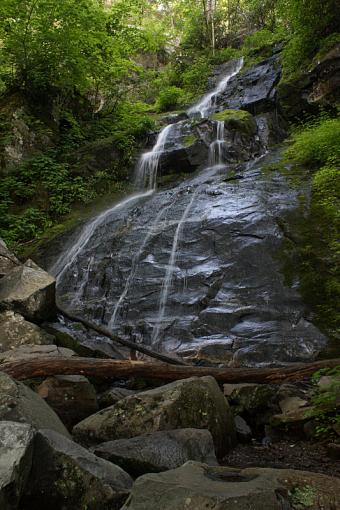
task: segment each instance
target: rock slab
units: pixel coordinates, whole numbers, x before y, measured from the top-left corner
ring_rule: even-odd
[[[168,431],[161,431],[143,435],[137,437],[107,442],[100,445],[94,449],[94,453],[98,456],[117,464],[133,476],[136,477],[146,473],[165,471],[179,467],[189,460],[194,460],[211,464],[217,464],[212,437],[209,431],[191,428]]]
[[[317,510],[321,508],[328,510],[340,508],[340,480],[335,478],[319,474],[300,471],[252,468],[240,470],[224,467],[213,467],[194,462],[188,462],[182,467],[159,474],[146,474],[136,480],[129,498],[121,510],[149,510],[153,509],[172,510],[205,510],[209,509],[222,510],[275,510],[308,508],[310,510]]]
[[[36,325],[27,321],[19,314],[12,311],[7,311],[0,314],[0,352],[4,352],[18,347],[22,345],[46,345],[53,344],[54,340],[53,336],[47,333]]]
[[[213,377],[207,376],[202,378],[194,377],[179,381],[128,397],[118,402],[114,406],[104,409],[84,420],[74,427],[73,432],[76,438],[81,442],[88,444],[133,437],[149,432],[187,428],[197,428],[209,430],[213,438],[217,457],[222,457],[233,445],[235,441],[235,427],[232,413],[227,402]]]

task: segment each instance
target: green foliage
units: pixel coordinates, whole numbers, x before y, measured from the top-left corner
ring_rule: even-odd
[[[300,262],[299,266],[301,286],[306,302],[313,308],[316,318],[320,325],[334,331],[340,327],[340,318],[339,314],[340,304],[340,247],[338,237],[340,226],[340,119],[322,118],[297,129],[292,138],[292,145],[287,149],[285,154],[286,162],[293,165],[292,171],[296,171],[302,166],[312,173],[312,198],[310,206],[310,215],[308,219],[303,221],[301,234],[304,240],[303,244],[300,248]]]
[[[0,221],[0,237],[10,244],[27,241],[39,235],[59,217],[70,211],[71,204],[77,201],[87,201],[91,196],[91,191],[80,177],[73,177],[66,165],[59,164],[50,156],[42,155],[33,158],[19,168],[18,172],[3,178],[0,183],[1,216]]]
[[[313,374],[312,382],[317,383],[323,375],[329,378],[329,384],[320,387],[316,385],[314,393],[311,402],[313,409],[313,418],[317,423],[317,434],[320,435],[329,434],[333,425],[340,425],[340,415],[339,411],[340,403],[340,365],[332,369],[323,369]]]
[[[283,55],[284,71],[285,75],[294,74],[301,67],[307,67],[311,59],[323,45],[323,40],[338,30],[340,22],[340,18],[337,0],[309,0],[307,3],[300,0],[280,0],[281,15],[289,29],[292,37],[284,50]]]
[[[182,89],[178,87],[174,86],[169,86],[161,91],[158,98],[157,105],[160,112],[164,112],[168,111],[173,110],[183,105],[184,93]]]
[[[310,508],[314,507],[317,496],[317,490],[311,486],[306,485],[302,487],[296,487],[292,490],[290,494],[293,507],[295,510],[301,509],[301,510]]]

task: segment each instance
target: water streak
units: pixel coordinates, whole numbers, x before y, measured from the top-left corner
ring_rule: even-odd
[[[116,322],[118,311],[119,311],[124,300],[128,293],[134,278],[138,265],[141,256],[150,239],[155,234],[156,228],[162,217],[166,212],[173,204],[173,202],[167,206],[161,209],[157,215],[142,243],[138,251],[135,255],[132,260],[131,270],[127,279],[126,280],[124,288],[116,304],[111,318],[109,323],[109,327],[114,328]]]
[[[183,227],[186,221],[198,191],[198,188],[193,194],[177,226],[173,240],[171,252],[167,266],[165,277],[162,286],[159,302],[159,308],[157,320],[152,333],[151,340],[152,345],[155,346],[159,339],[159,335],[164,317],[169,291],[171,287],[172,281],[177,255],[177,249]]]
[[[243,66],[244,60],[242,56],[240,59],[236,61],[233,67],[229,73],[223,78],[211,92],[207,94],[195,105],[188,110],[188,115],[193,115],[198,113],[202,118],[208,116],[213,110],[216,105],[216,99],[221,93],[225,91],[228,83],[232,77],[239,73],[239,72]]]
[[[209,166],[217,166],[222,165],[225,161],[225,150],[226,146],[224,138],[224,121],[217,121],[216,130],[216,140],[211,143],[209,149]]]
[[[174,124],[169,124],[162,129],[158,136],[155,144],[151,151],[142,154],[136,169],[135,182],[139,189],[150,189],[154,190],[156,187],[157,175],[160,158],[165,148],[169,136],[173,128]]]

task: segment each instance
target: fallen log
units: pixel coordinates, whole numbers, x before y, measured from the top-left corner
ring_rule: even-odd
[[[165,354],[159,353],[147,347],[129,340],[123,339],[115,335],[109,330],[105,327],[94,323],[76,315],[70,312],[61,306],[60,303],[57,303],[57,310],[63,315],[73,321],[80,322],[88,328],[93,330],[98,333],[109,338],[113,341],[127,347],[133,351],[137,351],[142,353],[150,357],[161,361],[167,363],[175,365],[181,365],[185,366],[187,364],[185,362],[179,359]]]
[[[212,375],[219,383],[261,383],[278,384],[285,381],[300,380],[323,368],[331,368],[340,365],[340,359],[323,360],[307,364],[298,364],[284,368],[220,368],[189,366],[178,366],[162,363],[152,363],[136,361],[73,357],[75,358],[61,357],[56,358],[40,357],[42,358],[24,359],[0,364],[0,370],[16,379],[21,380],[37,377],[45,377],[55,375],[82,375],[99,378],[119,378],[140,377],[151,379],[170,381],[188,378],[194,376],[200,376]]]

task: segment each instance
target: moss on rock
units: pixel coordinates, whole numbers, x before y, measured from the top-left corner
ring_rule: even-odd
[[[243,110],[235,110],[229,109],[214,114],[211,116],[212,120],[220,121],[224,121],[226,128],[231,130],[240,131],[246,134],[251,135],[255,134],[257,129],[255,120],[253,116],[247,111]]]

